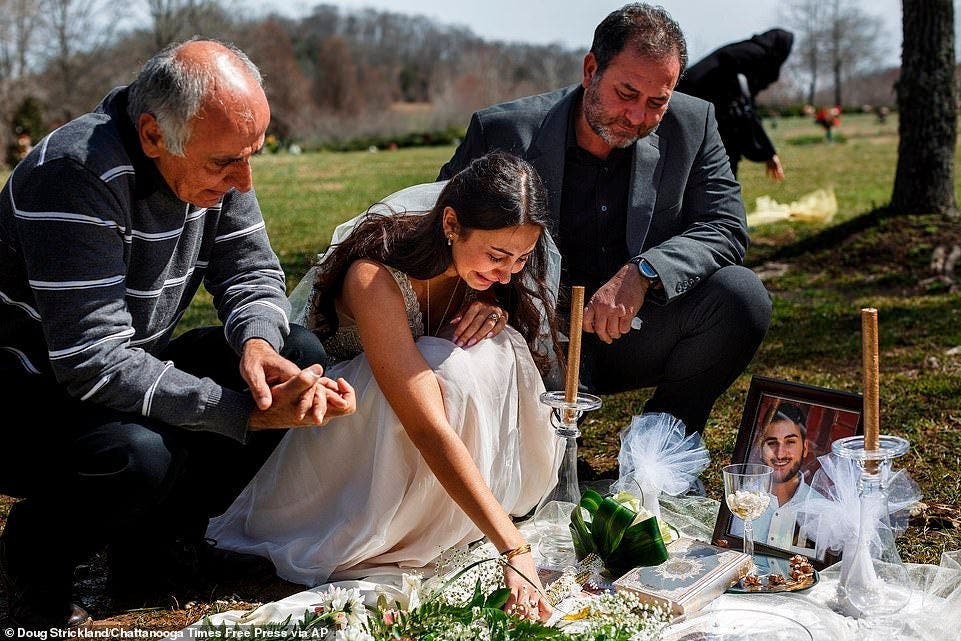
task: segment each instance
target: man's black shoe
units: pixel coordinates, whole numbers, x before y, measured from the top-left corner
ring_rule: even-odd
[[[37,576],[38,581],[33,581],[23,573],[17,574],[10,562],[8,542],[0,538],[0,579],[7,595],[9,616],[13,623],[28,630],[71,629],[79,627],[91,621],[91,617],[84,608],[70,601],[71,582],[56,581],[54,577]],[[39,575],[45,574],[40,570]]]
[[[70,603],[61,607],[52,607],[49,603],[37,604],[32,604],[24,600],[15,599],[12,593],[9,598],[10,617],[14,625],[21,627],[27,630],[76,629],[91,622],[92,618],[86,610],[78,604]]]
[[[186,562],[191,565],[194,572],[207,582],[223,582],[254,578],[258,579],[267,576],[274,576],[276,572],[272,562],[266,558],[255,555],[226,550],[216,547],[216,541],[208,538],[197,541],[182,544],[182,553]]]
[[[169,593],[189,593],[212,585],[244,579],[256,579],[275,575],[274,564],[262,557],[219,549],[212,539],[190,541],[180,540],[161,542],[155,541],[148,545],[135,545],[116,543],[111,546],[111,585],[113,593],[128,600],[148,600]]]

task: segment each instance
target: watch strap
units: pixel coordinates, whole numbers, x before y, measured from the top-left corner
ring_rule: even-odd
[[[657,272],[649,262],[642,257],[638,257],[631,260],[636,265],[641,275],[650,280],[655,281],[659,280],[659,276]]]

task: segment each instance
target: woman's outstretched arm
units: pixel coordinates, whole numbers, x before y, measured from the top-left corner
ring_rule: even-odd
[[[357,323],[365,353],[377,382],[413,442],[440,483],[457,504],[500,551],[516,549],[525,544],[525,540],[488,487],[465,445],[448,421],[440,385],[434,373],[420,353],[409,330],[402,294],[395,280],[385,267],[373,261],[359,260],[350,267],[345,277],[342,302]],[[526,605],[527,601],[536,602],[542,619],[549,615],[550,607],[538,592],[542,588],[530,553],[513,557],[509,562],[535,584],[537,591],[524,579],[509,571],[504,575],[513,595],[508,604]]]

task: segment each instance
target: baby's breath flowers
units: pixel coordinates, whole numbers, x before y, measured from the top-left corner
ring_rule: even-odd
[[[504,586],[502,564],[496,557],[488,559],[470,551],[453,549],[445,552],[438,558],[436,575],[425,582],[421,594],[423,606],[408,613],[412,620],[416,620],[417,630],[392,628],[391,633],[382,638],[399,638],[411,632],[425,634],[438,641],[482,640],[495,641],[520,638],[577,641],[600,639],[615,641],[654,641],[670,617],[663,609],[642,603],[636,594],[628,592],[607,593],[591,596],[582,594],[581,566],[573,567],[545,589],[547,596],[557,607],[556,626],[546,626],[538,621],[536,615],[522,608],[508,608],[506,619],[493,613],[490,605],[491,597]],[[389,614],[379,621],[396,623],[399,619],[393,614]]]
[[[423,599],[435,597],[444,602],[453,605],[460,605],[470,601],[478,584],[482,594],[488,594],[504,586],[502,566],[497,558],[488,558],[480,557],[465,549],[451,548],[441,553],[435,564],[436,575],[424,583],[424,589],[420,592]]]
[[[643,603],[636,594],[628,591],[618,591],[587,597],[580,597],[569,602],[570,613],[562,617],[560,625],[565,632],[582,639],[607,639],[622,638],[634,641],[653,641],[660,638],[660,632],[670,619],[667,611],[660,607]]]

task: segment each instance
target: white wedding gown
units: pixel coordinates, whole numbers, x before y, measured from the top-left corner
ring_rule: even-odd
[[[334,420],[324,427],[289,430],[271,457],[223,516],[212,520],[207,532],[220,548],[270,557],[282,579],[310,586],[336,580],[397,573],[414,568],[424,570],[445,549],[479,540],[483,535],[445,491],[411,441],[373,377],[366,356],[362,353],[328,367],[327,376],[345,378],[357,391],[357,412]],[[548,408],[538,401],[544,386],[525,341],[512,327],[465,350],[444,339],[423,335],[420,311],[406,275],[393,272],[404,295],[410,326],[418,348],[439,379],[449,422],[466,445],[488,486],[508,514],[526,515],[556,480],[555,441]],[[334,353],[359,344],[351,319],[341,319],[342,325],[327,348]]]

